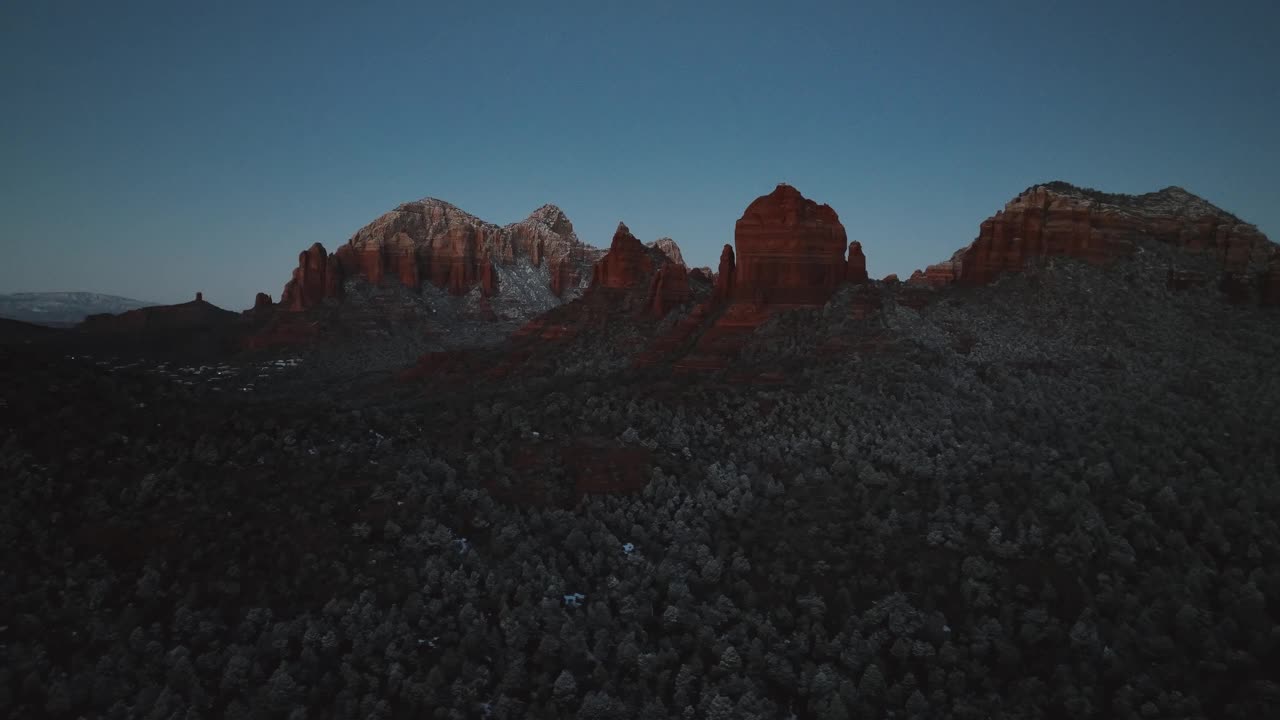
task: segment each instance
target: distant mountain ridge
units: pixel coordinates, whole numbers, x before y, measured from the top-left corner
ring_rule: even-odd
[[[0,294],[0,317],[8,318],[36,324],[54,326],[68,326],[75,325],[91,315],[107,313],[116,314],[154,305],[158,303],[111,295],[87,292],[22,292],[18,293]]]

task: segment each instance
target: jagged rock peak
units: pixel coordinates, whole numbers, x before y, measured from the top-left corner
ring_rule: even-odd
[[[416,291],[426,282],[455,295],[463,295],[479,285],[483,293],[498,293],[496,266],[507,267],[526,262],[535,267],[548,267],[551,292],[559,298],[565,290],[582,287],[580,279],[602,253],[581,243],[564,211],[553,205],[543,205],[524,220],[504,226],[484,221],[444,200],[430,197],[401,204],[355,232],[352,237],[328,256],[318,243],[298,258],[301,269],[283,291],[280,304],[292,310],[303,310],[340,295],[345,281],[360,278],[376,286],[391,278]]]
[[[681,265],[685,265],[680,248],[676,242],[670,237],[662,237],[648,244],[649,247],[657,249],[673,262],[677,263]]]
[[[663,262],[661,252],[647,247],[633,235],[625,223],[619,222],[612,239],[609,251],[595,265],[592,283],[593,287],[618,288],[626,288],[646,285],[658,263]]]
[[[512,224],[536,224],[560,235],[577,239],[571,222],[563,210],[554,204],[544,204],[519,223]]]

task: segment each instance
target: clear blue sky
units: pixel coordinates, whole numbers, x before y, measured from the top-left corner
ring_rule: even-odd
[[[800,2],[362,3],[9,0],[0,10],[0,291],[89,290],[167,302],[187,300],[197,290],[226,308],[245,308],[259,289],[277,296],[303,248],[318,240],[331,250],[372,218],[406,200],[437,196],[492,222],[511,223],[548,201],[566,210],[584,241],[605,246],[620,219],[644,240],[672,235],[693,265],[713,264],[746,204],[784,180],[837,210],[852,239],[863,240],[872,274],[909,273],[971,241],[981,221],[1030,184],[1055,179],[1131,194],[1180,184],[1276,235],[1280,229],[1280,3],[1275,0],[1060,2]]]

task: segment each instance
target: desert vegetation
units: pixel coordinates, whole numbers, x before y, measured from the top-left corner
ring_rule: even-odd
[[[608,346],[593,357],[586,339],[528,372],[493,380],[400,383],[383,374],[337,383],[318,354],[240,394],[165,379],[142,365],[115,368],[20,346],[0,351],[3,570],[0,582],[0,711],[12,717],[449,718],[1038,718],[1269,717],[1280,711],[1280,378],[1273,365],[1280,352],[1275,311],[1230,307],[1211,289],[1166,291],[1159,264],[1145,255],[1106,271],[1063,260],[985,288],[941,294],[922,305],[893,288],[873,315],[850,314],[857,293],[844,289],[827,307],[781,315],[759,329],[739,362],[777,373],[780,382],[729,382],[732,373],[677,377],[668,368],[626,369]]]

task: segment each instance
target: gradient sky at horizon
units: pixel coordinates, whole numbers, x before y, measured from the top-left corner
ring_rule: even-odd
[[[1268,1],[697,3],[491,3],[111,2],[13,1],[0,10],[0,243],[0,292],[84,290],[170,303],[189,300],[197,290],[224,308],[245,309],[260,289],[277,297],[301,250],[317,240],[332,250],[363,225],[404,200],[440,197],[490,222],[513,223],[548,201],[564,208],[584,241],[604,247],[621,219],[643,240],[672,236],[691,265],[713,265],[744,207],[782,181],[837,209],[851,239],[862,240],[873,276],[910,273],[972,241],[980,222],[1027,186],[1057,178],[1111,192],[1140,193],[1178,184],[1276,235],[1280,233],[1280,43],[1280,3]]]

